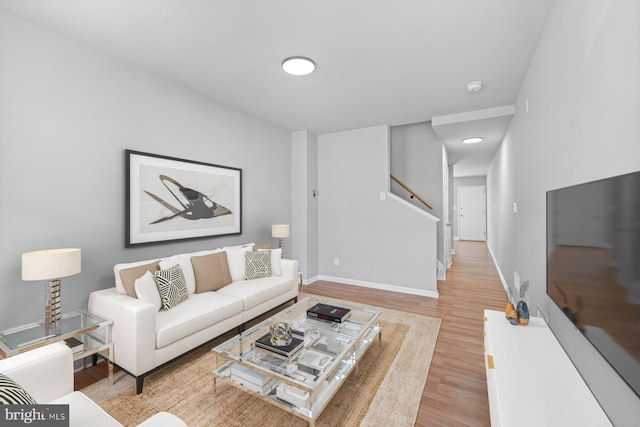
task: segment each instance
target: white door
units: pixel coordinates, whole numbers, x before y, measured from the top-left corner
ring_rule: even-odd
[[[460,186],[458,189],[458,212],[459,220],[458,224],[459,228],[458,232],[460,240],[467,240],[486,241],[486,190],[485,186]]]

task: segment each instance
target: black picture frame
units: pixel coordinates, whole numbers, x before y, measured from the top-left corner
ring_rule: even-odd
[[[238,168],[130,150],[125,150],[126,167],[125,230],[125,247],[130,247],[237,234],[242,234],[242,169]]]

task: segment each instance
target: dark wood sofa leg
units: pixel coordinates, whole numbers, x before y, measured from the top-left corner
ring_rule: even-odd
[[[142,393],[144,380],[144,376],[139,376],[137,377],[136,378],[136,394],[140,394]]]

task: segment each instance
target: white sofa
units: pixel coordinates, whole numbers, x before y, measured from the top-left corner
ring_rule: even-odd
[[[291,300],[297,301],[298,291],[298,264],[296,260],[281,259],[281,250],[272,250],[273,272],[272,276],[249,280],[244,279],[244,258],[241,254],[250,245],[246,245],[174,256],[160,259],[162,267],[178,262],[188,271],[191,258],[225,251],[233,282],[215,291],[197,293],[193,284],[189,285],[189,274],[184,273],[189,289],[189,296],[187,300],[168,310],[157,310],[153,303],[126,294],[119,274],[123,269],[132,268],[154,261],[150,260],[118,265],[114,267],[116,287],[90,293],[88,306],[89,311],[102,317],[114,320],[112,332],[114,363],[136,377],[136,393],[142,393],[144,377],[164,364],[234,328],[243,329],[246,322],[274,308]]]
[[[69,404],[69,427],[83,427],[87,426],[100,427],[123,426],[81,392],[74,391],[74,378],[73,361],[71,349],[63,343],[55,343],[26,352],[0,361],[0,371],[18,384],[39,404]],[[139,426],[186,427],[185,423],[177,417],[169,413],[161,412],[146,420]]]

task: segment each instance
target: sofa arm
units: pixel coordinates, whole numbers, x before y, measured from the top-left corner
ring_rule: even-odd
[[[292,289],[298,291],[299,286],[299,265],[297,260],[285,259],[281,259],[281,268],[282,276],[287,278],[291,281]]]
[[[118,365],[135,376],[139,376],[155,368],[156,318],[156,310],[153,304],[117,292],[115,287],[93,292],[89,295],[88,310],[102,317],[113,320],[112,334],[113,348],[113,361]]]
[[[281,268],[282,276],[290,278],[295,278],[297,283],[299,269],[297,260],[287,259],[281,259]]]
[[[47,403],[74,391],[74,380],[73,359],[71,349],[65,344],[60,342],[41,347],[0,361],[0,371],[12,379],[21,386],[39,403]]]

